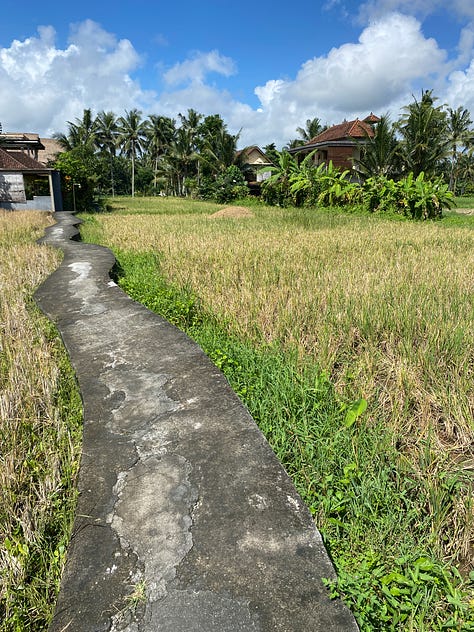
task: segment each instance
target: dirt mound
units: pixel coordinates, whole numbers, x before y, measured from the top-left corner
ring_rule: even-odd
[[[209,218],[247,218],[254,217],[254,215],[250,209],[246,207],[240,206],[227,206],[212,214]]]

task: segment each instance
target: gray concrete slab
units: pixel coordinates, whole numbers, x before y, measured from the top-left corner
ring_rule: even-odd
[[[55,213],[56,225],[48,229],[43,241],[64,251],[63,263],[36,292],[36,300],[44,312],[57,324],[76,372],[84,404],[84,444],[79,479],[80,496],[59,599],[50,632],[155,632],[182,632],[353,631],[358,629],[351,613],[340,601],[330,600],[321,579],[334,576],[334,570],[310,514],[256,424],[221,374],[195,343],[168,322],[128,298],[108,277],[115,258],[108,249],[75,241],[77,219],[70,213]]]

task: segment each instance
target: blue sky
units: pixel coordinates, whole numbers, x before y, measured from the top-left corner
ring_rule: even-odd
[[[296,135],[296,126],[303,126],[307,118],[318,117],[325,123],[337,123],[346,118],[363,117],[372,111],[397,118],[401,109],[424,89],[433,89],[442,104],[467,107],[474,114],[474,3],[470,0],[373,0],[362,2],[335,0],[287,2],[273,0],[229,2],[213,0],[155,2],[140,0],[112,3],[84,0],[80,3],[39,2],[3,0],[0,39],[0,120],[5,131],[36,131],[45,136],[65,129],[66,121],[82,115],[83,108],[112,110],[119,115],[136,106],[143,112],[174,116],[192,107],[205,114],[220,113],[233,133],[241,129],[241,145],[275,142],[279,148]]]

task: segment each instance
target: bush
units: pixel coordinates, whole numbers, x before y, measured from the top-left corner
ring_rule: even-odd
[[[224,203],[229,202],[238,198],[242,198],[248,196],[248,188],[244,177],[240,169],[236,165],[231,165],[222,173],[215,178],[209,177],[202,178],[198,190],[198,196],[202,199],[208,199],[213,200],[219,203]]]
[[[425,175],[422,171],[416,179],[411,172],[406,178],[396,182],[383,176],[379,176],[367,179],[363,185],[363,198],[365,207],[371,212],[378,211],[393,211],[415,219],[434,219],[442,216],[442,210],[451,208],[454,204],[454,196],[448,189],[448,185],[443,183],[440,178],[429,180],[425,179]]]

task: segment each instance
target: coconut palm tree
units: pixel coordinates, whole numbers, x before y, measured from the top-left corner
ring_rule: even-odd
[[[116,115],[111,111],[101,111],[97,116],[96,121],[97,125],[96,138],[96,144],[99,150],[106,152],[108,154],[110,166],[111,186],[112,196],[115,196],[114,183],[114,179],[113,160],[116,153],[118,129]]]
[[[398,143],[395,137],[395,132],[388,116],[384,114],[376,124],[374,136],[367,135],[363,142],[359,142],[360,152],[360,158],[355,161],[356,166],[358,170],[363,176],[370,177],[378,175],[382,175],[388,177],[395,175],[396,169],[398,149]]]
[[[312,140],[316,136],[323,132],[326,128],[326,126],[323,126],[319,118],[315,117],[315,118],[306,120],[305,128],[299,127],[295,128],[301,138],[302,144],[304,144]]]
[[[449,144],[451,157],[451,164],[449,180],[449,185],[451,190],[456,194],[456,184],[459,158],[462,153],[474,144],[474,132],[472,129],[472,121],[468,110],[461,106],[454,110],[448,107],[447,126],[447,139]]]
[[[125,112],[125,116],[118,118],[118,143],[123,154],[127,157],[131,159],[131,194],[133,198],[135,194],[135,162],[137,157],[141,154],[145,137],[144,126],[142,119],[142,112],[135,108]]]
[[[224,121],[220,115],[216,114],[206,117],[199,128],[199,134],[198,145],[200,152],[200,161],[203,166],[203,171],[206,175],[215,176],[223,172],[234,163],[237,143],[240,136],[240,132],[235,135],[230,134]]]
[[[53,135],[54,137],[66,151],[78,148],[83,148],[93,150],[95,146],[97,129],[97,125],[96,121],[92,115],[91,109],[84,109],[82,119],[76,117],[75,122],[67,121],[67,133],[58,133]]]
[[[402,137],[400,148],[406,171],[411,171],[416,178],[422,171],[429,176],[435,174],[440,164],[449,152],[449,144],[447,140],[447,117],[441,106],[434,105],[437,98],[432,95],[432,90],[422,91],[422,97],[420,101],[415,98],[413,103],[404,108],[405,113],[397,124],[397,128]]]
[[[176,129],[174,120],[168,117],[159,115],[150,115],[144,124],[145,144],[148,156],[153,165],[154,179],[154,186],[156,189],[157,183],[159,159],[169,151],[175,139]]]

